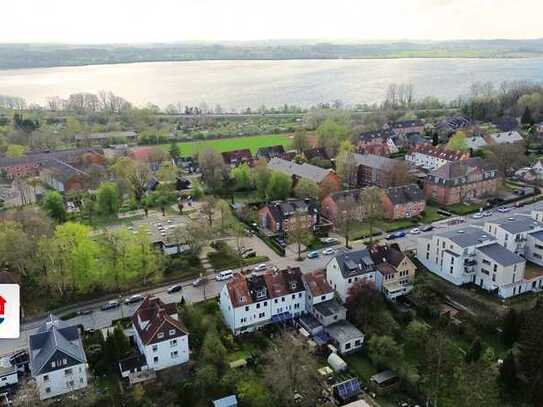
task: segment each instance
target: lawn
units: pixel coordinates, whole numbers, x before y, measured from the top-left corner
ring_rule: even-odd
[[[211,148],[221,152],[249,148],[254,155],[258,149],[262,147],[266,147],[274,145],[283,145],[286,149],[291,144],[287,134],[278,134],[276,135],[250,136],[209,140],[198,141],[183,143],[179,143],[181,154],[183,156],[193,156],[204,149]],[[169,149],[169,145],[162,145],[161,148],[165,149]]]
[[[446,210],[457,215],[464,215],[476,212],[478,210],[483,207],[480,205],[474,204],[460,203],[459,204],[451,205],[444,208]]]
[[[427,206],[422,214],[422,218],[421,220],[423,224],[429,224],[440,220],[444,218],[445,216],[439,214],[438,211],[439,209],[434,207],[428,206]]]

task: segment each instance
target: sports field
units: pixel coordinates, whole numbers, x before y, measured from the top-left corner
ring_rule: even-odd
[[[182,156],[193,156],[199,152],[207,148],[212,148],[219,152],[229,151],[234,150],[247,148],[251,150],[252,154],[256,153],[258,148],[282,144],[287,150],[290,143],[289,136],[286,134],[280,134],[276,135],[250,136],[223,139],[219,139],[204,141],[200,141],[184,143],[179,143]],[[169,148],[169,145],[165,145],[164,148]]]

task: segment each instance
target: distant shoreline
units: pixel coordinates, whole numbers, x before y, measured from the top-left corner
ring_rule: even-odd
[[[321,57],[317,58],[313,57],[273,58],[229,58],[225,59],[213,58],[191,59],[149,59],[133,61],[101,61],[94,63],[47,64],[32,66],[0,67],[0,71],[32,70],[37,69],[46,69],[99,66],[159,63],[196,62],[226,62],[261,61],[265,62],[284,61],[321,61],[362,60],[429,60],[433,59],[440,60],[459,60],[463,59],[468,60],[510,60],[533,59],[543,59],[543,54],[535,55],[499,56],[486,56],[482,55],[474,56],[390,56],[338,57]]]

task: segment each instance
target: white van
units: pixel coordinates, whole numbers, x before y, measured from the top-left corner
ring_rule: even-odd
[[[229,279],[233,277],[233,271],[231,270],[226,270],[219,272],[216,276],[216,280],[219,281],[225,280]]]

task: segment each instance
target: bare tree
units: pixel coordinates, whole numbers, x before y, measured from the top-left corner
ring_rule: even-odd
[[[335,222],[336,229],[345,239],[345,246],[349,249],[349,238],[353,227],[357,220],[357,216],[359,212],[358,204],[353,197],[350,195],[340,199],[337,204],[337,212]]]
[[[488,151],[488,159],[498,170],[503,176],[511,175],[515,170],[521,168],[529,161],[525,153],[525,147],[524,143],[515,143],[513,144],[498,144],[489,146],[485,149]]]
[[[409,166],[406,161],[395,160],[394,162],[388,169],[385,176],[384,183],[387,187],[393,187],[406,185],[412,183],[413,179],[409,171]]]
[[[373,229],[376,222],[382,218],[383,214],[383,210],[381,196],[381,192],[379,188],[375,187],[369,187],[362,191],[360,200],[362,207],[362,212],[364,217],[364,221],[369,225],[370,242],[374,241],[373,240]]]
[[[266,361],[264,375],[265,382],[270,388],[272,393],[279,403],[279,405],[287,407],[294,406],[315,406],[320,392],[319,379],[317,373],[318,366],[314,357],[309,353],[308,349],[299,339],[290,337],[288,333],[284,332],[265,355]]]
[[[351,187],[354,187],[357,181],[357,172],[358,168],[354,153],[351,151],[343,151],[336,157],[336,170],[339,177]]]
[[[309,233],[308,229],[308,225],[305,220],[306,216],[303,214],[298,212],[294,212],[296,213],[290,218],[289,223],[288,238],[289,242],[295,243],[297,246],[297,260],[301,260],[301,246],[306,238],[307,238]]]

